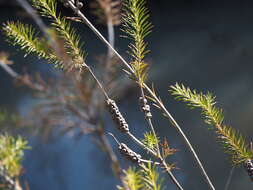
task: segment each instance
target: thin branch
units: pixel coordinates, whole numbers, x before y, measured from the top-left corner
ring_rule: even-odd
[[[157,154],[152,150],[147,147],[131,133],[129,132],[127,133],[126,134],[138,144],[144,149],[151,153],[155,156],[159,158],[162,162],[162,163],[166,169],[166,170],[168,174],[175,184],[180,190],[183,190],[182,186],[179,183],[176,179],[174,175],[172,173],[167,167],[167,165],[163,160],[161,157],[157,156]],[[90,68],[89,66],[86,66],[88,70],[91,74],[98,85],[103,92],[103,93],[105,96],[106,100],[109,100],[110,99],[107,93],[104,88],[100,82],[97,78],[96,76]]]
[[[188,147],[193,156],[197,162],[199,167],[202,172],[202,173],[206,180],[210,188],[210,189],[215,190],[215,189],[212,183],[203,166],[197,154],[191,144],[187,137],[179,125],[174,118],[165,107],[163,103],[161,101],[151,89],[145,84],[144,83],[145,88],[154,99],[166,116],[167,117],[168,117],[171,122],[171,123],[176,129],[182,137],[184,141]]]
[[[112,47],[114,47],[115,41],[115,33],[113,23],[111,18],[109,18],[108,17],[107,24],[108,40]],[[112,48],[108,48],[108,58],[112,58],[113,57],[113,53],[111,49]]]
[[[147,117],[145,116],[146,121],[147,121],[149,126],[150,126],[152,132],[155,138],[157,139],[157,137],[152,121],[151,117]],[[144,109],[147,105],[146,101],[143,100],[145,100],[145,96],[143,88],[140,82],[140,86],[139,84],[141,90],[141,94],[143,101],[144,107]],[[161,156],[159,144],[158,140],[156,144],[157,151],[157,155],[159,158],[160,160]]]
[[[122,182],[123,184],[122,178],[123,180],[122,170],[120,166],[120,164],[115,153],[114,152],[108,140],[105,135],[105,132],[100,130],[98,132],[98,136],[102,144],[104,145],[105,151],[111,160],[112,163],[114,167],[114,169],[116,169],[116,171],[115,171],[117,176]]]
[[[185,190],[183,188],[179,183],[175,177],[172,173],[170,168],[168,167],[167,163],[163,160],[161,160],[163,165],[164,166],[166,171],[171,179],[176,185],[180,190]]]
[[[172,124],[177,130],[182,137],[184,141],[188,147],[193,156],[197,162],[202,174],[205,178],[208,184],[210,189],[215,190],[215,189],[201,162],[196,153],[190,142],[184,133],[181,128],[170,113],[168,111],[158,98],[149,87],[149,86],[144,83],[144,87],[149,93],[157,102],[161,108],[163,112],[164,112],[171,122]],[[110,44],[104,37],[96,28],[84,15],[79,9],[77,9],[71,1],[68,1],[70,8],[80,17],[83,22],[87,24],[87,25],[107,47],[111,49],[115,54],[123,63],[127,69],[133,73],[134,73],[134,70],[132,68],[125,60]]]
[[[19,78],[20,75],[16,72],[8,65],[1,61],[0,62],[0,67],[2,67],[6,72],[7,73],[13,78],[15,79]]]
[[[132,133],[129,132],[125,134],[129,135],[128,136],[140,146],[144,149],[148,151],[150,153],[156,157],[157,157],[157,154],[152,150],[146,146],[139,140],[137,140],[139,139],[135,137]]]
[[[234,173],[235,166],[233,166],[230,171],[229,174],[229,175],[226,182],[224,190],[228,190],[229,189],[229,185],[231,184],[232,177]]]
[[[28,78],[26,78],[26,77],[19,74],[15,71],[8,65],[1,61],[0,62],[0,67],[2,67],[4,71],[10,75],[10,76],[16,80],[17,80],[23,84],[29,87],[34,90],[43,91],[47,90],[46,89],[44,86],[38,83],[34,83]]]
[[[158,140],[156,144],[157,151],[156,155],[159,159],[166,171],[171,179],[179,188],[179,189],[183,189],[181,185],[178,182],[172,173],[171,170],[168,166],[166,162],[162,156],[161,155],[159,144]],[[155,137],[156,139],[157,137],[152,121],[151,117],[147,117],[145,116],[146,119],[150,127],[152,132]],[[145,100],[144,102],[145,96],[144,91],[142,85],[140,85],[141,93],[143,100],[144,107],[148,106],[147,105]]]
[[[109,96],[107,92],[105,90],[103,86],[96,76],[92,70],[89,66],[86,66],[86,67],[90,73],[97,84],[103,93],[106,99],[109,100]]]
[[[68,0],[69,5],[72,10],[75,11],[75,12],[81,19],[84,23],[86,23],[89,28],[96,34],[98,38],[104,42],[108,48],[110,48],[113,52],[124,64],[133,74],[134,70],[131,67],[124,59],[115,49],[106,39],[96,28],[82,13],[79,9],[78,10],[76,6],[75,8],[75,6],[72,2]]]

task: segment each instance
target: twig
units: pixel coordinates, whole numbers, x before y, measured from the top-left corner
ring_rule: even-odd
[[[96,28],[82,13],[79,9],[78,10],[76,6],[75,8],[75,6],[72,2],[68,0],[69,6],[82,20],[83,22],[87,24],[87,25],[97,36],[99,38],[106,44],[106,46],[112,50],[114,54],[118,55],[117,56],[132,73],[135,71],[131,68],[131,67],[124,59],[115,49],[106,39]]]
[[[156,155],[162,164],[172,181],[181,189],[183,189],[176,179],[175,178],[171,172],[171,170],[168,166],[166,162],[162,156],[161,155],[159,144],[158,140],[156,144],[157,151]],[[146,111],[145,116],[145,118],[149,125],[153,134],[157,140],[157,136],[152,122],[152,116],[150,110],[147,110],[145,108],[144,112]],[[142,99],[143,100],[143,104],[144,108],[148,107],[147,106],[147,102],[144,100],[146,100],[144,92],[142,85],[143,84],[138,85],[140,86]],[[148,115],[149,114],[151,115]]]
[[[31,14],[32,17],[45,33],[46,36],[47,34],[47,32],[45,30],[46,28],[40,24],[43,24],[43,22],[39,22],[42,20],[38,20],[37,16],[33,11],[32,6],[31,8],[25,0],[19,0],[19,3],[24,7],[26,11],[31,12],[29,11],[33,12]],[[109,99],[109,97],[105,90],[93,72],[90,67],[87,66],[87,68],[98,85],[102,91],[106,98],[107,99]],[[102,35],[102,39],[103,39],[108,43],[110,47],[110,49],[114,49],[109,42],[107,42],[107,41]],[[172,179],[176,179],[175,178],[171,172],[170,170],[170,177],[172,174]],[[69,1],[69,5],[72,6],[74,6],[71,1],[70,3]],[[140,145],[141,144],[139,140],[137,138],[137,143],[138,141]],[[79,9],[74,10],[78,12],[80,12]],[[177,187],[180,189],[182,189],[180,185]],[[175,183],[177,185],[180,183],[177,183],[179,182]],[[118,56],[120,56],[119,53]],[[131,68],[130,65],[129,68]]]
[[[179,125],[173,117],[165,107],[163,103],[161,101],[151,89],[145,84],[144,83],[145,88],[149,93],[155,100],[158,105],[159,105],[161,109],[167,117],[168,117],[172,124],[183,138],[184,141],[188,147],[193,156],[197,162],[200,169],[201,169],[202,173],[206,180],[209,185],[210,189],[215,190],[215,189],[205,170],[199,158],[191,144],[187,137]]]
[[[114,30],[113,23],[111,19],[112,18],[108,18],[107,23],[108,39],[108,40],[112,47],[114,47],[115,42],[114,35],[115,37],[114,32],[115,34]],[[111,58],[113,57],[113,53],[111,49],[109,47],[108,50],[108,57]]]
[[[138,141],[138,137],[137,139],[131,132],[126,133],[128,136],[140,146],[144,149],[148,151],[148,152],[152,154],[156,157],[157,157],[157,154],[152,150],[146,146],[139,140]]]
[[[97,84],[103,93],[106,99],[108,100],[109,99],[109,95],[108,94],[105,90],[103,86],[94,73],[90,67],[91,66],[86,66],[87,69],[90,73]]]
[[[229,174],[229,175],[226,182],[224,190],[228,190],[229,186],[231,182],[235,167],[236,166],[233,166],[230,171]]]
[[[158,155],[158,157],[161,161],[161,162],[165,168],[166,170],[166,171],[174,183],[178,188],[178,189],[183,190],[182,186],[179,183],[175,177],[167,166],[167,165],[164,160],[163,160],[160,155],[160,158]],[[157,154],[152,150],[147,147],[131,133],[129,132],[125,133],[138,144],[143,148],[154,155],[155,156],[157,157]],[[104,94],[107,101],[110,100],[110,99],[107,93],[100,82],[90,68],[89,66],[88,69],[91,74],[100,88],[103,92],[103,94]]]
[[[197,162],[198,165],[209,186],[210,189],[215,190],[215,189],[201,162],[196,153],[190,142],[180,127],[172,116],[164,106],[159,99],[148,86],[144,82],[144,87],[149,93],[157,102],[161,108],[163,112],[164,112],[171,122],[172,124],[177,130],[182,137],[184,141],[188,147],[193,156]],[[123,63],[130,72],[131,70],[131,73],[134,73],[134,70],[132,68],[125,60],[110,44],[104,37],[94,26],[84,15],[81,11],[77,9],[71,1],[68,1],[71,9],[74,10],[75,14],[77,14],[97,36],[106,46],[112,50],[115,54]]]
[[[26,77],[19,74],[15,71],[8,65],[1,61],[0,62],[0,67],[2,67],[4,71],[10,75],[10,76],[16,80],[20,81],[23,84],[29,87],[34,90],[43,91],[47,90],[46,89],[44,86],[38,83],[32,83],[29,78],[26,78]]]
[[[168,167],[167,163],[163,160],[161,160],[163,165],[164,166],[166,171],[171,179],[176,185],[180,190],[185,190],[183,188],[179,183],[175,177],[172,173],[170,168]]]
[[[116,169],[116,173],[117,177],[122,181],[123,184],[122,178],[123,180],[122,170],[120,166],[120,164],[109,142],[108,141],[108,140],[105,135],[105,132],[100,130],[98,132],[98,136],[102,144],[104,145],[105,151],[111,160],[112,164],[113,162],[114,169]]]
[[[139,82],[140,83],[139,87],[140,85],[142,99],[144,108],[145,108],[144,113],[145,111],[145,118],[148,123],[155,138],[157,139],[157,137],[153,124],[151,119],[152,115],[146,115],[149,113],[150,114],[151,114],[150,110],[147,110],[146,109],[147,105],[148,106],[146,101],[144,100],[146,100],[143,88],[141,83]],[[161,158],[160,147],[159,149],[159,145],[158,142],[159,144],[158,140],[156,144],[157,152],[157,157]],[[148,113],[146,112],[148,111]]]
[[[2,166],[0,166],[0,180],[3,184],[3,188],[4,187],[7,189],[18,190],[22,190],[22,188],[20,184],[19,179],[17,177],[13,177],[9,176],[9,175],[6,171],[6,169]]]
[[[1,61],[0,62],[0,67],[2,67],[6,72],[7,73],[13,78],[15,79],[19,78],[19,74],[13,70],[10,66]]]

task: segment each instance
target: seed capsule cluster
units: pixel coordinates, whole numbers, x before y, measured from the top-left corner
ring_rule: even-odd
[[[252,181],[253,181],[253,165],[252,160],[247,160],[244,164],[244,166],[248,174]]]
[[[125,158],[131,161],[134,163],[139,163],[137,164],[141,163],[141,155],[138,154],[131,150],[126,144],[122,143],[120,143],[118,148],[119,148],[120,153],[124,156],[127,157]]]
[[[144,113],[146,118],[152,118],[152,115],[150,110],[150,106],[147,104],[148,102],[146,98],[140,97],[139,100],[141,109]]]
[[[78,0],[65,0],[64,5],[65,7],[69,7],[69,2],[73,3],[76,7],[78,11],[79,10],[83,7],[83,3]]]
[[[117,128],[123,133],[128,133],[129,131],[129,127],[127,123],[124,118],[120,112],[118,107],[114,100],[108,99],[107,102],[107,106],[109,110],[109,111],[111,114],[112,118],[115,122],[117,124]]]

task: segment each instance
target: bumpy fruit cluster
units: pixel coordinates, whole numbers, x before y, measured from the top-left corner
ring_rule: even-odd
[[[107,106],[109,110],[109,111],[111,114],[112,118],[115,122],[117,124],[117,128],[123,133],[128,133],[129,131],[129,127],[127,123],[122,115],[119,110],[119,109],[114,100],[108,99],[107,102]]]
[[[148,102],[146,98],[140,97],[139,100],[141,109],[144,113],[146,118],[152,118],[152,115],[150,110],[150,106],[147,104]]]
[[[65,7],[69,7],[69,4],[70,2],[74,4],[78,10],[82,8],[83,7],[83,3],[78,0],[74,1],[76,0],[64,0],[64,5]]]
[[[121,154],[127,159],[133,162],[133,163],[137,163],[140,164],[141,162],[141,155],[138,154],[133,151],[128,147],[127,146],[126,144],[122,143],[120,143],[119,147],[118,147]]]
[[[252,160],[247,160],[244,164],[244,166],[246,170],[252,181],[253,181],[253,165]]]

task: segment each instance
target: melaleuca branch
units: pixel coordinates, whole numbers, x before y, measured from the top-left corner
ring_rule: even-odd
[[[54,0],[41,0],[37,1],[33,0],[33,4],[40,12],[44,16],[49,18],[52,23],[51,34],[58,42],[64,44],[64,51],[67,55],[67,58],[62,59],[57,52],[49,50],[50,45],[48,42],[44,43],[47,39],[41,38],[37,41],[38,37],[32,27],[24,25],[14,28],[19,32],[11,34],[12,31],[7,30],[11,40],[25,50],[27,54],[33,53],[49,61],[55,61],[56,64],[61,65],[67,70],[72,71],[73,67],[81,70],[84,66],[95,80],[105,96],[112,117],[115,121],[116,125],[119,130],[133,139],[136,143],[140,145],[146,150],[155,156],[159,158],[161,155],[159,148],[159,139],[156,135],[151,122],[152,114],[146,98],[145,92],[149,93],[149,97],[156,107],[158,107],[167,118],[169,118],[173,125],[182,136],[197,162],[209,184],[210,188],[214,189],[212,184],[195,152],[183,131],[165,107],[162,101],[157,95],[154,90],[145,84],[145,79],[147,75],[147,65],[144,61],[144,57],[148,51],[146,49],[147,45],[143,39],[151,32],[151,25],[148,21],[148,12],[145,6],[145,0],[128,0],[125,9],[125,18],[124,23],[128,23],[125,26],[128,33],[133,42],[130,46],[133,61],[129,64],[122,58],[114,48],[99,32],[80,11],[82,4],[78,1],[66,1],[68,6],[72,8],[75,12],[107,45],[123,62],[130,72],[129,73],[135,81],[139,83],[141,90],[141,96],[140,100],[142,109],[153,133],[146,133],[144,141],[141,141],[131,134],[126,120],[120,112],[116,104],[108,95],[105,89],[91,69],[86,63],[85,58],[85,54],[82,48],[79,37],[64,17],[56,13],[56,4]],[[237,162],[246,162],[248,170],[252,169],[252,163],[248,163],[247,156],[243,157],[244,153],[248,151],[242,148],[248,145],[238,146],[244,139],[239,133],[234,131],[229,127],[223,125],[223,117],[221,117],[220,110],[210,109],[209,104],[206,108],[209,115],[206,119],[207,123],[212,124],[217,124],[217,131],[221,133],[220,138],[229,145],[228,149],[230,154],[242,157]],[[126,146],[121,145],[124,154],[130,158],[131,155],[140,160],[138,156]],[[164,167],[167,165],[163,157],[160,161]],[[22,29],[24,33],[31,31],[30,38],[22,33]],[[165,170],[170,174],[171,170],[168,166]],[[14,38],[16,34],[19,35],[20,40]],[[228,139],[234,135],[234,140]],[[234,153],[239,151],[239,156]],[[214,121],[209,118],[216,118]],[[153,189],[158,187],[152,186]],[[180,190],[180,185],[177,185]],[[130,25],[134,23],[136,25]]]
[[[83,69],[81,68],[85,66],[85,54],[82,50],[83,43],[82,45],[80,42],[80,38],[79,36],[70,24],[66,19],[56,12],[57,8],[57,3],[53,0],[32,0],[33,6],[37,8],[42,16],[49,18],[52,22],[51,21],[51,26],[55,29],[57,33],[64,42],[64,47],[68,56],[70,56],[72,60],[72,64],[69,64],[67,68],[71,70],[72,68],[73,67],[79,69]],[[62,66],[66,68],[66,64]]]
[[[9,66],[13,64],[13,63],[9,58],[9,54],[5,52],[0,52],[0,67],[7,73],[17,82],[18,82],[23,85],[27,86],[32,89],[37,91],[46,92],[47,90],[47,86],[41,81],[43,80],[37,81],[33,80],[33,78],[26,74],[20,74],[18,73]]]
[[[11,42],[15,45],[21,46],[19,47],[26,52],[25,56],[32,53],[36,55],[40,58],[43,58],[51,62],[51,61],[55,62],[57,60],[56,56],[54,56],[47,46],[42,42],[46,40],[38,37],[34,28],[30,25],[21,23],[22,22],[15,22],[9,21],[3,25],[3,31],[6,36],[8,36],[9,42]]]
[[[152,25],[149,21],[149,14],[148,10],[145,5],[147,1],[143,0],[124,0],[123,3],[123,26],[122,30],[126,35],[126,37],[130,38],[132,41],[129,46],[130,50],[129,54],[133,57],[133,59],[131,63],[131,67],[133,68],[135,76],[140,84],[141,85],[145,80],[147,76],[147,72],[148,66],[145,62],[144,60],[145,56],[149,51],[148,49],[147,51],[147,44],[145,41],[145,37],[149,34],[151,33]]]
[[[129,46],[130,50],[129,54],[131,55],[133,59],[131,63],[131,67],[133,68],[134,74],[131,78],[137,81],[139,85],[141,93],[140,102],[141,111],[143,111],[145,115],[145,119],[146,119],[151,130],[151,133],[146,133],[144,141],[151,148],[155,151],[158,158],[163,165],[165,169],[169,174],[173,181],[173,175],[170,175],[170,169],[165,161],[166,157],[162,157],[159,145],[159,141],[152,122],[152,115],[143,87],[144,87],[144,83],[147,77],[148,65],[144,62],[145,55],[150,51],[147,48],[147,44],[145,41],[146,36],[151,33],[152,25],[149,21],[149,12],[146,6],[146,0],[123,0],[123,26],[122,31],[127,35],[125,36],[129,38],[133,41]],[[179,183],[177,185],[181,190],[182,188]],[[154,144],[155,148],[151,146]]]
[[[203,115],[205,123],[211,126],[213,126],[218,136],[218,138],[222,143],[225,152],[229,154],[234,165],[238,165],[243,163],[247,165],[247,162],[253,158],[253,153],[248,144],[244,136],[240,132],[236,130],[231,127],[224,124],[224,115],[222,109],[218,108],[216,105],[215,97],[210,93],[204,94],[201,92],[199,93],[195,90],[191,90],[190,88],[186,87],[182,84],[176,84],[173,86],[171,86],[171,94],[178,100],[184,102],[191,108],[197,108],[201,109],[201,114]]]
[[[108,107],[113,119],[118,127],[118,128],[122,133],[126,134],[145,150],[152,154],[160,160],[160,165],[162,165],[165,169],[171,179],[176,185],[179,188],[177,189],[183,190],[182,186],[180,184],[172,173],[171,169],[165,161],[164,158],[161,157],[160,152],[159,154],[155,151],[151,149],[150,148],[150,147],[144,144],[135,137],[129,130],[128,124],[126,122],[124,118],[120,112],[118,107],[114,101],[110,99],[106,101],[108,102],[107,103]],[[137,162],[139,164],[143,162],[148,162],[144,160],[138,155],[131,150],[124,144],[119,143],[116,139],[119,145],[119,149],[121,153],[129,159],[133,161],[133,162]],[[153,139],[158,137],[154,136],[153,135]],[[156,146],[158,143],[158,141],[156,141]]]
[[[27,27],[21,23],[13,23],[12,28],[17,29],[16,31],[21,35],[10,35],[11,29],[9,31],[10,22],[3,26],[7,31],[5,34],[12,40],[17,41],[23,50],[28,50],[27,54],[28,53],[34,53],[38,56],[47,59],[46,49],[41,49],[39,43],[40,41],[37,36],[33,36],[35,30],[31,26]],[[67,41],[72,48],[71,50],[67,49],[68,51],[72,50],[71,55],[73,54],[73,52],[79,55],[81,51],[79,50],[80,48],[78,45],[77,39],[74,32],[68,23],[62,18],[57,16],[55,12],[56,8],[56,1],[52,4],[48,5],[48,2],[44,1],[37,1],[33,3],[38,3],[36,7],[45,13],[44,15],[51,16],[53,17],[49,17],[56,20],[55,26],[58,25],[58,29],[61,33],[61,37],[65,39],[65,43]],[[112,150],[107,140],[100,129],[97,133],[101,142],[105,147],[109,156],[113,162],[118,174],[121,172],[119,166],[117,159]],[[3,63],[3,65],[6,71],[11,71],[11,73],[16,73],[15,78],[23,82],[23,76],[22,78],[14,71],[10,67]],[[66,104],[68,109],[71,111],[75,110],[74,112],[83,119],[79,111],[68,104]],[[90,68],[87,69],[91,73],[95,80],[97,80],[96,76],[95,76]],[[77,62],[76,56],[72,56],[73,63]],[[58,57],[54,56],[57,60],[62,60],[62,57]],[[102,89],[103,88],[101,84],[97,81]],[[79,60],[83,62],[84,60],[80,58]],[[27,31],[33,31],[29,33]],[[11,38],[15,36],[15,39]],[[66,45],[65,48],[69,48]],[[30,48],[31,49],[27,49],[27,47]],[[64,68],[66,68],[64,64]],[[30,87],[32,86],[27,85]]]
[[[159,107],[163,112],[165,116],[166,116],[182,137],[188,147],[194,158],[197,162],[198,165],[210,188],[214,190],[215,189],[210,180],[204,168],[195,151],[190,142],[184,133],[179,125],[175,120],[173,117],[166,108],[162,102],[149,86],[144,83],[143,82],[143,86],[148,93],[153,99]],[[68,2],[68,5],[81,20],[90,28],[107,47],[111,49],[116,56],[121,60],[124,65],[129,71],[125,71],[131,76],[131,74],[135,74],[134,69],[128,63],[114,48],[97,29],[82,13],[73,3],[72,1],[68,0],[65,1]]]
[[[34,29],[30,26],[25,25],[21,23],[7,23],[4,27],[5,33],[14,43],[16,42],[21,48],[27,51],[27,53],[33,53],[42,58],[49,60],[51,55],[54,59],[61,61],[61,58],[57,57],[51,52],[47,52],[47,48],[41,48],[44,44],[36,38]],[[73,36],[74,34],[71,29],[69,25],[65,26],[65,20],[61,20],[61,18],[56,16],[55,9],[56,11],[56,4],[46,4],[49,2],[41,1],[36,1],[34,6],[38,8],[44,16],[55,19],[56,22],[54,23],[58,28],[61,33],[61,37],[63,37],[65,41],[67,41],[70,46],[72,46],[72,51],[74,51],[69,53],[77,52],[78,55],[80,51],[75,51],[75,49],[79,49],[77,39]],[[107,100],[110,100],[108,95],[105,91],[102,85],[98,80],[95,75],[90,68],[86,64],[86,67],[102,90]],[[140,141],[129,132],[129,136],[133,139],[139,144],[146,148]],[[76,61],[76,56],[72,57],[74,64]],[[14,31],[15,33],[11,33]],[[64,47],[67,48],[67,46]]]
[[[141,96],[139,100],[140,102],[141,111],[143,111],[146,119],[150,127],[153,134],[154,139],[158,139],[151,120],[152,116],[148,102],[146,98],[145,99],[145,94],[143,88],[143,82],[145,81],[147,74],[147,70],[148,66],[144,61],[145,56],[148,50],[146,50],[147,44],[145,41],[145,37],[151,32],[152,25],[149,21],[149,13],[146,7],[146,0],[123,0],[123,26],[122,30],[126,36],[130,38],[132,42],[131,42],[129,46],[131,51],[130,54],[133,58],[131,65],[135,73],[135,76],[140,87],[141,92]],[[156,154],[162,161],[159,145],[157,140],[156,142]]]

